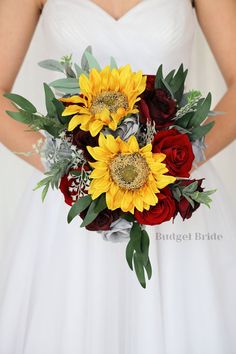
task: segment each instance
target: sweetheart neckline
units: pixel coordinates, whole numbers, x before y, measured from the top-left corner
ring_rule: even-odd
[[[80,4],[90,6],[99,12],[105,17],[113,23],[116,24],[120,24],[124,20],[130,16],[136,13],[137,10],[142,9],[142,7],[149,3],[150,2],[155,1],[157,0],[141,0],[135,5],[127,11],[121,16],[117,19],[111,15],[105,10],[100,6],[97,4],[92,0],[81,0]],[[49,4],[51,1],[52,0],[47,0],[42,10],[41,15],[43,14],[46,8]],[[79,0],[75,0],[77,1],[73,1],[78,5],[79,4]]]

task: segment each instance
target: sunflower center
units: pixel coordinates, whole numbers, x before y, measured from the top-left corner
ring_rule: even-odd
[[[115,113],[120,108],[128,109],[128,99],[126,95],[120,92],[112,91],[106,91],[101,93],[96,97],[92,100],[92,102],[90,110],[92,114],[100,113],[104,108],[107,108],[110,112]]]
[[[133,153],[131,154],[120,154],[115,158],[111,161],[110,168],[110,173],[113,180],[119,187],[125,189],[129,190],[133,190],[141,188],[147,181],[149,173],[149,168],[145,158],[138,153]]]

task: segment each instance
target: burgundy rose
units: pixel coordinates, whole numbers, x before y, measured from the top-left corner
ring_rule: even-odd
[[[136,219],[140,224],[151,225],[157,225],[169,220],[176,215],[176,206],[175,199],[174,199],[170,190],[167,186],[166,188],[162,189],[160,193],[157,194],[158,200],[158,202],[156,206],[152,206],[149,210],[145,210],[141,212],[136,209],[134,215]]]
[[[84,131],[77,127],[72,132],[72,143],[82,150],[85,158],[89,161],[94,161],[94,160],[87,150],[86,146],[91,146],[93,147],[98,146],[98,135],[94,137],[92,137],[89,131]]]
[[[146,90],[141,94],[141,99],[138,103],[138,107],[140,114],[140,121],[144,123],[148,120],[154,121],[158,130],[161,130],[170,126],[175,115],[177,110],[177,104],[175,100],[171,98],[171,96],[165,90],[152,88],[152,85],[154,85],[154,80],[151,76],[147,83]]]
[[[179,202],[176,202],[177,212],[178,214],[178,211],[183,219],[183,220],[191,218],[192,215],[194,211],[195,211],[199,208],[200,204],[200,203],[194,201],[194,207],[192,207],[188,200],[183,196],[182,195]],[[195,182],[196,181],[198,182],[198,186],[196,191],[202,192],[203,190],[203,188],[201,187],[203,179],[198,180],[195,179],[191,180],[182,180],[179,185],[184,187],[189,185]]]
[[[191,143],[187,135],[179,133],[176,129],[171,129],[159,132],[156,134],[152,143],[153,145],[153,153],[164,153],[166,156],[165,163],[169,171],[170,175],[181,177],[189,177],[189,171],[191,170],[193,161],[195,157],[194,156]]]
[[[111,223],[119,219],[120,214],[120,210],[119,209],[112,211],[108,209],[106,209],[101,212],[100,212],[96,218],[93,222],[86,226],[86,230],[87,229],[91,231],[97,231],[101,230],[105,231],[110,230]],[[84,219],[88,210],[87,208],[85,211],[81,212],[80,216],[81,216],[82,219]]]
[[[147,76],[146,85],[146,90],[152,90],[154,89],[155,81],[156,76],[154,75],[144,75]]]
[[[59,187],[60,191],[63,193],[65,201],[68,205],[72,206],[72,205],[78,198],[78,190],[76,187],[76,182],[75,182],[77,177],[71,174],[65,174],[61,179]],[[70,172],[75,171],[81,172],[81,167],[78,168],[70,171]],[[88,171],[90,169],[89,166],[85,165],[84,164],[84,169]]]

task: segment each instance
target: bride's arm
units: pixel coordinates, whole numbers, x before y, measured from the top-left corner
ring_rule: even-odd
[[[5,110],[16,110],[8,100],[3,97],[3,92],[10,92],[14,83],[16,77],[24,58],[30,43],[33,34],[39,19],[41,6],[40,0],[0,0],[0,45],[1,49],[0,62],[0,142],[4,144],[9,150],[16,152],[25,152],[32,151],[32,144],[34,144],[42,137],[40,133],[36,132],[25,132],[26,128],[25,125],[10,118],[5,112]],[[34,154],[30,157],[20,156],[39,170],[44,171],[38,154]]]
[[[236,138],[236,0],[196,0],[195,3],[198,19],[208,42],[217,61],[226,82],[228,90],[215,109],[216,111],[225,112],[225,115],[213,118],[209,118],[208,121],[215,120],[215,126],[206,138],[207,147],[206,156],[209,159],[224,148]]]

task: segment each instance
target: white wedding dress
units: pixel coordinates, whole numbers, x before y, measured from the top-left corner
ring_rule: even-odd
[[[69,208],[64,202],[62,193],[50,191],[43,205],[39,192],[32,192],[33,188],[42,175],[36,172],[27,190],[23,195],[21,204],[5,244],[0,271],[0,354],[236,354],[236,285],[236,224],[229,206],[223,184],[217,176],[210,161],[193,173],[195,178],[207,177],[204,183],[207,188],[218,189],[214,196],[211,210],[202,205],[190,220],[183,222],[179,219],[148,230],[151,239],[150,256],[153,268],[153,275],[146,289],[142,288],[128,266],[125,257],[126,243],[113,243],[104,241],[100,235],[80,228],[80,221],[77,217],[69,226],[65,220]],[[183,63],[188,68],[195,27],[195,20],[190,0],[143,0],[117,21],[90,0],[48,0],[41,16],[47,58],[60,59],[63,55],[72,53],[75,61],[79,60],[83,51],[88,45],[92,45],[93,52],[103,67],[113,55],[120,66],[129,62],[134,70],[142,69],[146,74],[153,74],[162,62],[167,72]],[[61,76],[56,73],[42,70],[42,81],[49,82]]]

